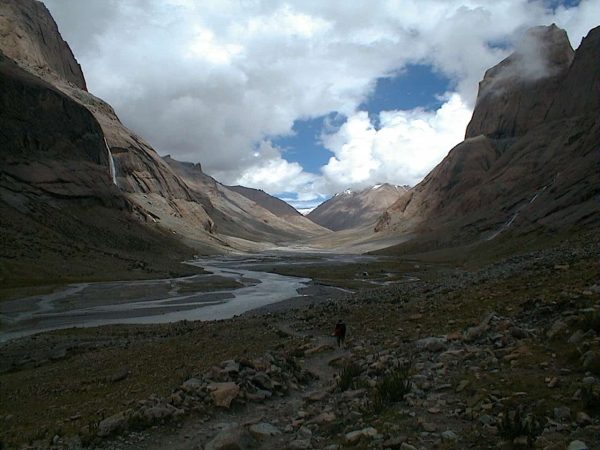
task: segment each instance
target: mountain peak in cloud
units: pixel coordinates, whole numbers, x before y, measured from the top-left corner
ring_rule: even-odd
[[[512,54],[494,67],[486,71],[483,81],[480,83],[479,98],[489,95],[499,95],[512,83],[526,83],[553,76],[565,71],[570,65],[574,56],[574,52],[570,44],[566,31],[553,24],[549,26],[539,26],[528,29],[521,38]]]
[[[487,71],[479,86],[479,93],[473,116],[467,128],[466,137],[473,137],[481,134],[496,137],[506,137],[520,135],[543,121],[551,105],[555,89],[566,74],[574,58],[574,52],[565,31],[553,25],[532,28],[527,31],[513,53],[498,64]]]

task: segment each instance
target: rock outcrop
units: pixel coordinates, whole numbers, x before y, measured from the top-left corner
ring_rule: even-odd
[[[44,4],[38,1],[4,0],[0,4],[0,49],[5,55],[14,60],[19,61],[41,74],[52,72],[56,76],[83,90],[86,90],[86,83],[80,66],[77,62],[68,44],[62,39],[57,26]]]
[[[423,181],[390,207],[374,227],[376,232],[412,234],[422,243],[428,241],[435,246],[494,240],[508,232],[522,234],[534,231],[563,232],[587,229],[596,226],[600,217],[598,163],[598,149],[600,145],[600,125],[598,117],[598,80],[600,76],[600,63],[597,52],[600,35],[600,28],[592,29],[573,56],[566,35],[555,26],[535,28],[526,35],[526,45],[486,73],[465,141],[453,148],[448,155]],[[538,67],[546,67],[544,74],[523,72],[523,49],[537,48]],[[542,40],[534,45],[532,39]]]
[[[102,129],[91,113],[81,105],[48,83],[23,70],[11,60],[0,53],[0,120],[2,124],[0,161],[2,165],[3,185],[25,183],[52,196],[61,197],[86,197],[109,198],[118,191],[112,184],[109,169],[109,153],[105,144]],[[22,126],[34,122],[36,126]]]
[[[484,78],[479,85],[479,91],[475,110],[466,131],[466,138],[484,135],[495,138],[512,137],[519,136],[543,123],[553,102],[556,91],[564,80],[574,57],[574,52],[571,46],[566,32],[555,25],[547,27],[536,27],[528,30],[514,53],[494,67],[486,71]]]

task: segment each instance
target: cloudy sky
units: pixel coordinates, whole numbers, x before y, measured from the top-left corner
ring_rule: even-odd
[[[341,190],[385,182],[415,185],[462,139],[474,105],[478,83],[486,70],[508,55],[528,27],[553,23],[567,30],[574,49],[591,28],[597,25],[600,0],[563,1],[551,0],[354,0],[299,0],[290,2],[267,0],[44,0],[83,68],[90,91],[113,105],[123,122],[151,143],[161,155],[171,154],[175,159],[202,163],[204,171],[225,183],[259,188],[286,199],[299,208],[309,208]]]

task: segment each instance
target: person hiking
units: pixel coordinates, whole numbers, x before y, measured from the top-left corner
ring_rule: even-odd
[[[340,319],[336,324],[334,330],[333,336],[335,336],[337,340],[337,342],[338,348],[342,346],[345,346],[346,324]]]

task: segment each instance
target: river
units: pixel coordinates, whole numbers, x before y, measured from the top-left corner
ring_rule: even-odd
[[[89,327],[111,324],[151,324],[171,322],[182,320],[213,320],[229,318],[257,308],[299,296],[298,290],[308,285],[310,279],[284,276],[243,267],[259,261],[258,258],[229,258],[200,259],[187,263],[201,267],[211,273],[178,278],[137,281],[124,281],[71,284],[50,294],[5,301],[0,304],[0,320],[2,328],[0,342],[45,331],[75,327]],[[215,280],[215,276],[233,279],[243,287],[221,289],[208,292],[195,288]]]

